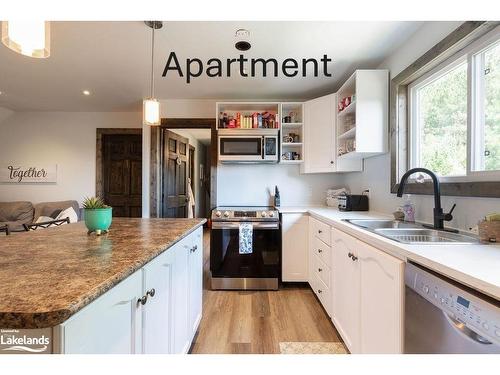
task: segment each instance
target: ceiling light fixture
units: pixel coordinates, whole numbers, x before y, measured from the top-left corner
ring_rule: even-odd
[[[2,21],[2,34],[1,39],[3,44],[12,50],[23,55],[36,58],[48,58],[50,55],[50,22],[46,21]]]
[[[90,91],[88,90],[83,90],[82,93],[83,95],[88,96],[90,95]]]
[[[145,21],[145,24],[152,29],[152,35],[151,58],[151,76],[150,93],[150,97],[143,100],[143,125],[157,126],[161,124],[160,113],[160,104],[158,100],[154,97],[154,42],[155,30],[162,28],[163,24],[161,21]]]
[[[246,51],[250,49],[251,45],[249,41],[250,36],[250,32],[248,30],[244,29],[238,29],[235,33],[236,42],[235,44],[235,48],[240,51]]]

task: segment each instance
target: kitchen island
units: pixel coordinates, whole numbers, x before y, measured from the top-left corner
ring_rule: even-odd
[[[49,345],[6,345],[29,348],[25,351],[63,353],[174,353],[187,351],[201,318],[202,271],[202,226],[206,219],[139,219],[115,218],[108,234],[102,236],[88,235],[84,223],[79,223],[9,236],[0,240],[0,329],[5,337],[49,338]],[[27,340],[32,343],[38,340]]]

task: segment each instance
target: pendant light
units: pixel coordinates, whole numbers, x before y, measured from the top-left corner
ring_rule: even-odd
[[[46,21],[33,21],[20,20],[16,21],[2,21],[2,35],[1,39],[3,44],[12,50],[23,55],[35,58],[46,58],[50,56],[50,22]]]
[[[152,36],[151,59],[151,70],[150,97],[143,100],[143,125],[158,126],[161,124],[160,113],[160,104],[158,100],[154,97],[154,41],[155,29],[159,29],[162,28],[163,24],[161,21],[145,21],[145,24],[152,29]]]

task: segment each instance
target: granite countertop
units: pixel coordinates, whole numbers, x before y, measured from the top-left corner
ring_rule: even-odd
[[[56,326],[87,305],[204,223],[206,219],[140,219],[114,218],[109,234],[103,236],[87,235],[87,231],[83,222],[8,236],[0,238],[0,328],[43,328]]]
[[[393,219],[392,215],[383,214],[372,211],[364,212],[343,212],[333,207],[321,206],[301,206],[297,207],[280,207],[280,213],[306,213],[371,245],[387,253],[406,261],[411,260],[500,301],[500,244],[469,244],[465,245],[455,244],[425,244],[413,245],[396,242],[360,228],[342,220],[345,219],[359,218],[382,219]]]

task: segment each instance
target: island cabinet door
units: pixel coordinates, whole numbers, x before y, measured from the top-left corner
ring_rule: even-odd
[[[188,269],[190,249],[190,235],[175,245],[175,260],[173,270],[173,305],[172,303],[173,318],[172,329],[173,353],[178,354],[187,353],[190,346],[190,336],[188,332],[189,322],[189,310],[188,305],[189,301],[188,286],[189,275],[188,274]]]
[[[190,236],[192,240],[190,244],[188,262],[189,260],[189,284],[188,288],[189,298],[189,315],[188,330],[190,342],[191,342],[195,335],[202,317],[202,304],[203,282],[203,246],[202,239],[203,229],[200,227]]]
[[[142,317],[142,343],[143,353],[148,354],[168,354],[172,352],[171,342],[172,330],[172,295],[173,271],[175,256],[175,249],[169,249],[150,262],[142,269],[143,275],[143,294],[147,296],[146,302],[143,306]]]
[[[142,310],[137,301],[142,295],[142,282],[141,271],[137,271],[81,310],[55,329],[57,337],[57,352],[72,354],[132,354],[141,352],[141,316]]]
[[[308,282],[308,275],[308,216],[301,214],[285,214],[282,214],[282,281],[287,282]]]

